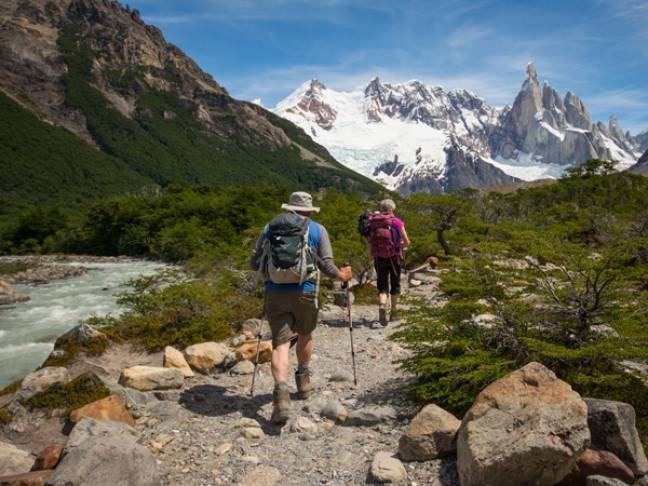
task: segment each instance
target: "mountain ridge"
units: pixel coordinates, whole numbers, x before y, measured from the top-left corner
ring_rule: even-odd
[[[29,111],[35,119],[66,129],[105,154],[118,160],[150,185],[163,186],[174,183],[198,185],[268,184],[313,190],[329,186],[345,191],[376,192],[380,187],[337,162],[328,152],[297,127],[254,104],[233,99],[224,88],[178,48],[166,42],[160,30],[143,22],[139,13],[112,0],[9,0],[0,6],[0,91]],[[18,167],[0,183],[3,199],[28,202],[46,199],[21,186],[24,176]],[[14,148],[21,151],[20,156],[29,158],[29,147],[10,147],[11,133],[0,134],[0,159],[10,162]],[[84,160],[77,160],[71,152],[64,163],[84,171]],[[47,171],[47,160],[38,160],[42,170]],[[51,202],[69,204],[70,200],[55,199]]]
[[[498,111],[482,98],[464,89],[447,90],[437,86],[428,86],[417,80],[396,84],[386,83],[375,77],[365,86],[350,92],[339,92],[329,89],[319,79],[304,83],[286,98],[277,104],[273,111],[299,125],[330,150],[333,155],[349,167],[377,180],[390,188],[405,193],[420,190],[443,192],[465,186],[481,188],[510,183],[516,180],[532,180],[559,176],[566,167],[594,158],[619,160],[622,169],[630,167],[639,157],[642,140],[622,131],[613,116],[607,125],[593,122],[585,104],[571,90],[563,97],[546,82],[541,88],[535,67],[531,62],[527,67],[527,78],[514,102]],[[458,167],[455,162],[468,156],[473,160],[473,164]]]

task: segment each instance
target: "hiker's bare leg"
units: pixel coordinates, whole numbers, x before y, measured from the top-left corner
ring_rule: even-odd
[[[288,341],[277,346],[273,349],[271,367],[273,377],[276,384],[282,383],[286,384],[288,380],[289,358],[290,341]]]
[[[388,294],[386,293],[380,293],[379,296],[379,305],[384,306],[387,304],[388,296]]]
[[[299,367],[308,367],[310,362],[311,357],[313,350],[313,342],[311,334],[299,334],[296,347],[296,353]]]

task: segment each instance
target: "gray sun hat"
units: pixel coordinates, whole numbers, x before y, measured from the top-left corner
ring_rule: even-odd
[[[299,191],[291,194],[288,203],[282,204],[281,208],[290,211],[315,212],[319,212],[321,208],[312,206],[312,196],[308,193]]]

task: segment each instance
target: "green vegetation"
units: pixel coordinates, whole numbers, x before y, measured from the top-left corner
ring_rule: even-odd
[[[109,339],[114,337],[96,337],[89,339],[87,343],[82,344],[72,337],[66,334],[58,338],[55,343],[55,350],[63,352],[59,355],[50,355],[41,367],[54,366],[61,366],[66,367],[70,365],[78,354],[82,352],[89,356],[99,356],[105,351],[110,343]],[[106,327],[107,318],[97,319],[99,318],[92,318],[87,321],[97,327]]]
[[[468,409],[479,391],[495,379],[530,361],[540,361],[584,395],[622,400],[634,405],[643,442],[648,442],[648,385],[622,369],[621,360],[648,361],[648,225],[644,210],[648,201],[648,179],[621,173],[611,173],[607,164],[592,160],[555,184],[504,195],[494,193],[482,196],[471,192],[458,196],[431,197],[420,194],[405,201],[411,238],[425,249],[415,248],[416,254],[445,253],[444,243],[431,236],[438,228],[438,219],[418,220],[426,207],[460,208],[450,229],[445,232],[453,257],[442,257],[442,266],[450,271],[441,275],[441,288],[448,302],[441,308],[432,308],[425,302],[412,302],[412,309],[395,337],[414,352],[401,365],[418,377],[410,391],[413,397],[425,402],[434,402],[460,415]],[[490,320],[479,320],[479,316],[487,313]]]
[[[91,373],[85,373],[75,378],[66,384],[52,389],[37,395],[25,401],[24,404],[31,408],[43,409],[47,411],[58,410],[64,410],[66,414],[82,406],[109,396],[110,392],[97,376]]]
[[[23,272],[33,267],[34,266],[25,262],[13,261],[0,261],[0,275],[12,275],[18,273]]]

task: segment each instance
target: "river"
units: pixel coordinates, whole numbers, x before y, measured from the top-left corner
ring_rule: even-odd
[[[163,266],[159,263],[142,260],[126,260],[117,262],[85,263],[70,262],[69,265],[82,265],[89,268],[88,272],[80,276],[51,281],[40,285],[13,285],[18,291],[29,294],[31,299],[26,302],[0,307],[0,388],[26,375],[41,365],[53,349],[55,339],[75,326],[81,320],[94,315],[119,315],[122,310],[116,302],[116,295],[126,289],[126,282],[139,276],[152,274]]]

